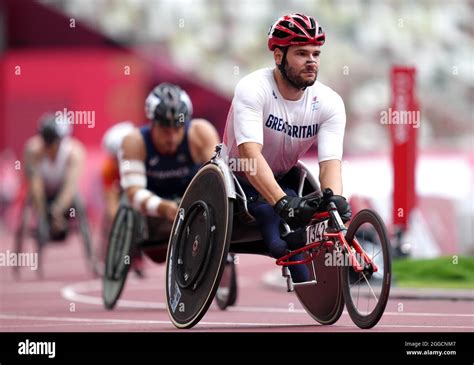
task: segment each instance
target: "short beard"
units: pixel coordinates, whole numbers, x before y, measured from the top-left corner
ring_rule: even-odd
[[[318,72],[316,69],[315,73],[315,77],[314,80],[305,80],[293,69],[295,68],[290,67],[286,61],[285,67],[285,71],[288,78],[294,85],[290,85],[292,86],[296,86],[300,89],[302,89],[313,85],[317,79]]]

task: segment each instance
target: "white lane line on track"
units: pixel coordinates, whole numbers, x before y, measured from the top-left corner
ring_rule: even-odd
[[[0,329],[17,328],[17,329],[24,328],[29,332],[28,329],[33,328],[39,328],[60,327],[69,327],[72,325],[69,323],[47,323],[33,324],[29,323],[31,324],[26,324],[6,325],[0,324]],[[88,323],[86,322],[81,324],[81,326],[97,326],[97,323]],[[120,323],[107,323],[103,325],[123,325]]]
[[[474,331],[474,326],[468,326],[448,325],[383,325],[377,324],[375,328],[388,328],[386,329],[393,328],[417,328],[424,329],[422,328],[441,329],[470,329]]]
[[[94,280],[85,282],[81,282],[69,285],[61,289],[61,294],[65,299],[88,304],[103,305],[102,298],[83,294],[83,292],[98,290],[102,287],[100,281]],[[305,309],[294,309],[290,311],[288,308],[244,306],[236,306],[225,309],[230,312],[268,313],[302,314],[306,314]],[[417,316],[424,317],[428,316],[439,317],[466,317],[474,318],[474,313],[437,313],[415,312],[384,312],[384,316]],[[166,309],[166,304],[159,302],[153,302],[130,300],[119,300],[117,305],[121,307],[138,308],[143,308]],[[346,310],[343,314],[347,314]]]
[[[131,324],[145,324],[149,325],[166,324],[173,328],[170,321],[150,320],[145,320],[109,319],[87,318],[63,317],[15,315],[16,314],[0,314],[0,319],[9,320],[27,320],[44,321],[57,322],[80,323],[84,325],[108,325]],[[203,321],[198,324],[196,328],[197,330],[201,326],[224,326],[247,327],[308,327],[312,326],[316,328],[325,326],[317,324],[299,324],[277,323],[261,323],[231,322],[211,322]],[[474,326],[454,326],[408,325],[378,325],[377,328],[410,328],[453,329],[474,329]],[[354,325],[333,325],[333,327],[340,328],[354,328]],[[51,324],[45,324],[45,326],[49,326]],[[41,325],[36,325],[37,327],[41,327]],[[8,326],[11,327],[18,327],[16,326]]]
[[[153,320],[125,319],[110,319],[88,318],[63,317],[41,316],[34,316],[10,314],[0,314],[0,319],[11,320],[29,320],[48,321],[71,322],[103,324],[166,324],[173,328],[171,321]],[[296,326],[309,326],[306,324],[273,323],[263,323],[259,322],[255,323],[239,322],[238,323],[232,322],[210,322],[202,321],[197,325],[212,326],[257,326],[276,327],[287,326],[291,327]]]
[[[432,317],[430,316],[439,317],[469,317],[474,318],[474,314],[472,313],[434,313],[414,312],[384,312],[384,315],[399,316],[425,316]]]
[[[278,313],[292,313],[296,314],[307,313],[304,309],[298,309],[288,310],[288,308],[261,307],[257,307],[247,306],[245,307],[241,306],[237,306],[233,307],[229,307],[225,310],[235,312],[255,312]],[[384,312],[383,316],[387,315],[394,316],[426,316],[449,317],[474,317],[474,314],[446,313],[434,313],[412,312]],[[344,310],[343,314],[347,314],[347,310]]]
[[[61,296],[65,299],[75,302],[97,305],[103,306],[103,302],[102,298],[94,296],[82,294],[81,292],[92,290],[101,290],[101,283],[98,281],[89,281],[87,282],[82,282],[66,286],[61,289]],[[166,309],[166,303],[152,302],[138,301],[119,299],[116,305],[120,307],[137,308]]]

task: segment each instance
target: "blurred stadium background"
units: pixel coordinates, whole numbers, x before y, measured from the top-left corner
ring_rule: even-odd
[[[474,142],[473,1],[427,1],[363,0],[319,1],[135,0],[0,0],[0,195],[3,232],[17,225],[18,201],[22,188],[21,154],[25,140],[35,133],[38,118],[44,111],[68,109],[95,112],[95,125],[74,125],[74,134],[88,147],[88,166],[81,179],[81,187],[93,225],[100,221],[103,207],[99,172],[102,153],[100,142],[104,131],[115,122],[131,120],[138,124],[145,121],[143,110],[144,98],[153,85],[163,81],[178,83],[188,91],[194,103],[195,116],[209,119],[222,134],[234,87],[241,77],[259,68],[272,66],[272,57],[266,46],[266,36],[270,25],[281,15],[292,12],[308,13],[316,17],[327,32],[327,41],[323,48],[319,80],[336,90],[345,100],[347,116],[344,170],[345,192],[359,208],[367,205],[379,210],[393,234],[392,212],[393,172],[391,158],[392,143],[388,126],[380,123],[380,113],[391,105],[390,71],[394,65],[411,66],[416,69],[416,94],[421,112],[421,126],[417,131],[416,190],[417,198],[403,242],[411,245],[411,254],[415,257],[431,257],[474,253]],[[313,149],[308,155],[308,162],[317,168]]]

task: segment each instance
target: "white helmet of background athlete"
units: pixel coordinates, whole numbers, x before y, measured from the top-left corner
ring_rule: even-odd
[[[135,126],[132,122],[128,121],[124,121],[116,124],[107,130],[103,137],[102,142],[102,147],[110,154],[116,156],[121,146],[123,139],[127,134],[133,130]]]

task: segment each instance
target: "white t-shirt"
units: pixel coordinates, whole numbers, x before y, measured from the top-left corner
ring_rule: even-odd
[[[317,139],[318,143],[318,156],[319,162],[335,159],[341,160],[343,151],[343,141],[346,118],[344,104],[341,97],[332,89],[317,81],[311,86],[306,88],[303,96],[300,100],[292,101],[284,99],[280,94],[273,75],[273,69],[265,68],[254,72],[241,79],[237,85],[231,107],[228,114],[224,135],[224,158],[239,159],[238,145],[247,142],[255,142],[262,145],[262,153],[276,177],[289,171],[306,152]]]
[[[42,157],[39,163],[39,169],[43,180],[46,193],[47,196],[53,196],[58,193],[64,183],[69,159],[72,151],[72,145],[69,137],[66,137],[61,140],[55,160],[51,160],[46,156]]]

